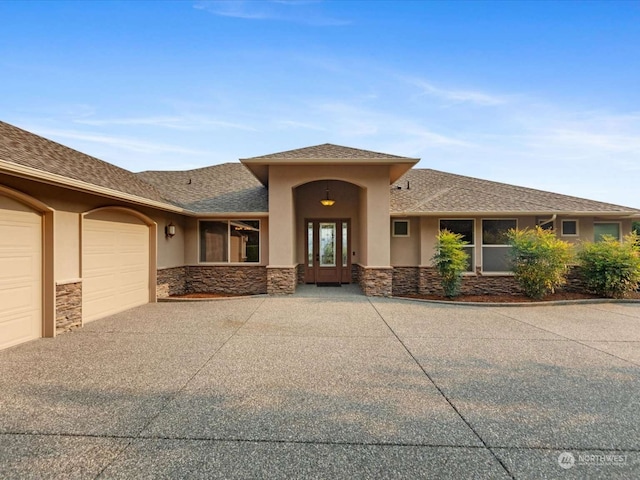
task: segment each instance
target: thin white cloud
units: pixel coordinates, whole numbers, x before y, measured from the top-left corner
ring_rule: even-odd
[[[275,19],[280,19],[273,13],[264,8],[263,2],[251,2],[251,4],[242,0],[209,0],[207,1],[200,1],[195,3],[194,8],[207,11],[216,15],[221,16],[236,18],[256,20]]]
[[[316,9],[300,8],[322,3],[317,1],[273,0],[254,1],[236,0],[202,0],[194,3],[194,8],[206,11],[214,15],[249,20],[271,20],[298,23],[315,26],[341,26],[350,25],[350,21],[328,16]]]
[[[593,154],[593,149],[611,153],[620,152],[635,151],[640,155],[640,137],[618,134],[599,133],[591,131],[585,131],[565,129],[556,129],[545,135],[529,137],[528,141],[542,142],[559,146],[571,147],[571,146],[589,151]]]
[[[148,154],[171,153],[176,153],[190,155],[206,155],[208,152],[200,150],[191,149],[179,146],[160,143],[158,142],[147,142],[128,138],[82,132],[71,130],[66,130],[41,128],[37,127],[27,127],[27,129],[45,137],[55,138],[62,138],[104,145],[134,152]]]
[[[636,113],[586,112],[568,112],[556,107],[551,107],[546,109],[540,109],[532,113],[531,118],[522,123],[522,143],[530,148],[537,150],[544,149],[562,154],[568,152],[574,152],[574,157],[595,158],[608,158],[615,153],[611,161],[615,162],[625,155],[633,155],[637,160],[640,156],[640,114]]]
[[[471,90],[464,90],[450,89],[437,87],[433,84],[420,79],[406,79],[409,83],[417,87],[421,90],[421,94],[438,98],[447,102],[456,103],[469,103],[480,106],[492,106],[501,105],[507,103],[507,97],[495,95],[484,92]]]
[[[305,122],[301,122],[292,120],[278,120],[273,122],[276,128],[287,129],[301,129],[317,131],[326,131],[328,130],[324,127],[309,123]]]
[[[462,139],[436,132],[425,125],[419,119],[398,115],[341,102],[328,102],[317,104],[314,108],[325,117],[324,122],[333,126],[332,131],[339,131],[342,136],[362,136],[377,137],[376,142],[383,138],[395,145],[405,145],[410,151],[403,148],[401,153],[413,155],[417,152],[434,148],[469,148],[473,146],[467,141]]]
[[[205,130],[211,128],[228,128],[247,131],[256,131],[256,129],[247,125],[202,117],[164,116],[152,116],[150,117],[133,117],[123,118],[101,119],[84,118],[74,120],[75,123],[94,126],[109,126],[113,125],[128,126],[147,126],[158,127],[181,130]]]

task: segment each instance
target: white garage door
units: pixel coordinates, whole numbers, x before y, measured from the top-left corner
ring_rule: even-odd
[[[3,196],[0,196],[0,350],[42,336],[42,216],[28,207]]]
[[[83,299],[83,321],[87,322],[149,302],[149,227],[135,217],[119,212],[98,212],[86,216],[83,220],[83,235],[82,239],[83,249],[82,263],[83,279],[82,293]]]

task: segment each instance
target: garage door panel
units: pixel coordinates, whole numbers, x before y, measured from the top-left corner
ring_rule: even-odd
[[[30,210],[25,206],[4,197],[0,197],[0,349],[40,337],[42,329],[42,256],[41,252],[42,236],[42,222],[41,215]]]
[[[0,256],[0,285],[8,282],[12,283],[24,281],[30,282],[33,278],[35,273],[37,275],[41,267],[38,263],[39,258],[34,258],[36,252],[33,252],[26,256],[24,252],[20,252],[20,256]]]
[[[111,214],[102,219],[85,219],[83,227],[83,315],[84,321],[90,321],[149,302],[149,227],[136,219],[116,218]]]
[[[33,229],[35,224],[39,228],[40,217],[36,216],[34,220],[38,222],[26,222],[19,224],[14,223],[9,225],[6,221],[2,223],[2,238],[0,238],[0,248],[5,249],[14,248],[18,250],[24,250],[26,245],[27,249],[31,244],[34,232]],[[41,233],[38,229],[38,235]]]
[[[24,282],[21,284],[4,286],[0,286],[0,304],[3,306],[2,311],[7,312],[18,309],[30,309],[33,303],[39,297],[39,285],[34,285],[30,283]]]
[[[2,320],[0,324],[0,332],[9,331],[11,332],[11,339],[7,338],[0,346],[0,349],[2,349],[17,345],[34,339],[40,337],[40,328],[35,327],[35,321],[39,322],[39,318],[34,318],[33,312],[25,312],[22,314],[14,315]]]

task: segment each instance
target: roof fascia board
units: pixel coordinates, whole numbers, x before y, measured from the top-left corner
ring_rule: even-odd
[[[640,218],[640,211],[635,212],[623,211],[527,211],[475,211],[471,212],[457,211],[437,211],[433,212],[391,212],[390,217],[429,216],[481,217],[496,216],[531,216],[554,215],[587,217],[591,216],[598,217],[609,216],[613,217],[636,218]]]
[[[244,159],[240,159],[240,163],[247,164],[282,165],[313,165],[332,164],[355,165],[399,164],[414,164],[420,162],[419,158],[402,157],[400,158],[342,158],[314,158],[310,159],[298,158],[286,158],[264,159],[256,158]]]
[[[324,165],[333,166],[369,166],[386,165],[390,167],[390,184],[396,181],[420,161],[418,158],[400,157],[402,158],[343,159],[329,158],[317,159],[319,158],[307,159],[262,159],[258,158],[248,159],[240,159],[240,161],[263,185],[268,186],[269,166],[320,166]]]
[[[188,211],[180,207],[170,204],[149,199],[109,188],[70,178],[64,176],[9,162],[0,159],[0,170],[26,179],[38,181],[56,186],[63,186],[81,192],[104,196],[137,204],[177,213],[188,213]]]
[[[252,217],[253,218],[269,218],[269,212],[203,212],[189,212],[190,216],[200,219],[208,218],[206,219],[215,218],[226,219],[231,217],[239,219]]]

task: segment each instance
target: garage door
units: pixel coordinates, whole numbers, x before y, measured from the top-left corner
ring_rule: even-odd
[[[83,299],[83,321],[87,322],[137,306],[148,303],[149,299],[149,227],[135,217],[120,212],[106,211],[88,215],[83,218],[83,248],[82,262],[83,280],[82,292]]]
[[[41,337],[42,325],[42,216],[28,207],[3,196],[0,196],[0,349]]]

